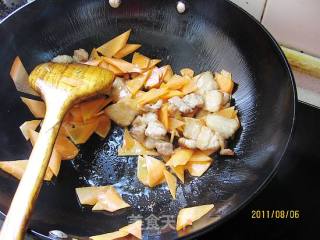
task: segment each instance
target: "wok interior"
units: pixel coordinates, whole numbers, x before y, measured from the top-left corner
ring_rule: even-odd
[[[176,72],[185,67],[191,67],[198,73],[205,70],[219,71],[223,69],[231,72],[238,87],[233,97],[237,109],[239,109],[242,128],[230,145],[236,151],[236,157],[216,157],[213,165],[201,178],[186,177],[186,184],[181,184],[177,190],[177,200],[173,200],[165,185],[151,189],[146,188],[136,178],[136,157],[117,157],[117,149],[122,142],[122,129],[114,125],[108,137],[103,140],[95,136],[80,148],[80,153],[73,162],[64,160],[58,178],[54,181],[43,185],[30,226],[35,231],[46,234],[51,230],[56,229],[79,236],[88,236],[117,230],[121,226],[127,225],[130,218],[141,216],[145,218],[152,214],[160,219],[158,223],[163,227],[162,218],[167,215],[172,215],[174,219],[180,208],[204,204],[214,203],[216,207],[211,213],[197,222],[185,232],[177,234],[171,227],[164,228],[159,232],[145,224],[144,233],[152,239],[160,235],[164,239],[172,239],[178,236],[185,236],[218,222],[234,211],[259,189],[275,169],[283,153],[290,135],[294,113],[294,92],[291,78],[286,65],[275,45],[263,30],[247,16],[224,0],[209,2],[203,0],[191,1],[186,14],[180,15],[175,11],[175,1],[124,1],[120,9],[111,9],[105,1],[50,1],[37,1],[3,23],[0,29],[0,74],[1,78],[0,99],[1,108],[0,123],[0,160],[10,160],[27,159],[31,150],[31,144],[26,142],[18,128],[24,121],[34,119],[21,101],[9,76],[10,67],[15,56],[19,55],[29,72],[39,63],[48,61],[57,54],[71,54],[74,49],[83,48],[89,50],[132,27],[131,43],[141,43],[142,47],[139,51],[148,56],[162,59],[162,64],[171,64]],[[102,212],[91,212],[90,207],[82,207],[78,204],[74,187],[114,184],[124,199],[133,207],[112,213]],[[17,180],[0,171],[0,210],[6,212],[17,185]]]

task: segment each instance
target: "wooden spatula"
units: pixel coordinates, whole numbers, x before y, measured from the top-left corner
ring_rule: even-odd
[[[28,165],[24,174],[20,182],[1,230],[0,237],[1,240],[18,240],[23,239],[28,221],[37,198],[49,161],[53,148],[61,123],[66,112],[73,104],[91,96],[101,93],[110,86],[114,78],[114,74],[102,68],[80,64],[67,64],[45,63],[36,67],[29,76],[29,82],[33,89],[40,93],[46,104],[46,113],[40,133],[37,141],[30,156]]]

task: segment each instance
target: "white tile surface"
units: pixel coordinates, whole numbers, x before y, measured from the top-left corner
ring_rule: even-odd
[[[256,19],[260,21],[262,15],[266,0],[230,0],[235,3],[241,7],[256,18]]]
[[[286,46],[299,50],[301,50],[309,54],[320,57],[320,0],[268,0],[266,6],[262,22],[280,43]]]

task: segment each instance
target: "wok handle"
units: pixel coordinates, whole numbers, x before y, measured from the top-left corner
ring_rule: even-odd
[[[23,240],[25,234],[27,225],[43,181],[44,176],[46,172],[57,135],[64,115],[66,110],[64,109],[65,104],[54,104],[50,108],[47,103],[47,110],[40,133],[30,156],[27,167],[19,184],[4,222],[1,230],[0,237],[1,240]]]

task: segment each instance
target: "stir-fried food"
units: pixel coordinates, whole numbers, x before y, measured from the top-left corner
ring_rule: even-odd
[[[85,49],[75,49],[72,56],[62,55],[54,57],[51,61],[57,63],[96,66],[113,72],[116,76],[111,87],[104,94],[77,104],[70,109],[65,116],[55,144],[45,178],[48,182],[59,174],[61,160],[71,160],[78,154],[78,145],[86,143],[93,134],[106,138],[111,128],[111,122],[124,128],[123,142],[118,151],[118,156],[137,156],[137,178],[145,187],[153,188],[166,183],[171,196],[176,200],[177,186],[184,183],[186,170],[193,177],[201,177],[210,167],[214,162],[213,153],[232,157],[235,153],[227,145],[229,139],[233,137],[240,126],[237,109],[231,103],[234,85],[231,73],[223,69],[220,73],[208,71],[196,74],[191,68],[184,68],[176,73],[170,65],[160,66],[161,60],[150,58],[137,51],[142,45],[128,42],[131,29],[97,48],[93,48],[90,54]],[[111,212],[130,207],[113,186],[77,187],[76,192],[81,204],[93,206],[92,211],[101,210]],[[21,99],[36,119],[27,121],[20,126],[23,136],[34,145],[37,140],[37,130],[40,126],[46,110],[43,101],[22,97]],[[179,230],[199,219],[213,208],[213,204],[181,209],[178,215],[176,229]],[[10,74],[16,86],[17,90],[37,96],[27,83],[28,75],[19,57],[14,62]],[[126,236],[130,234],[141,239],[141,228],[142,222],[138,221],[115,232],[91,237],[91,239],[113,239]],[[18,179],[21,178],[28,162],[27,160],[0,162],[0,168]],[[75,79],[66,78],[64,84],[78,84]],[[131,62],[124,59],[128,59],[128,55],[133,53]]]

